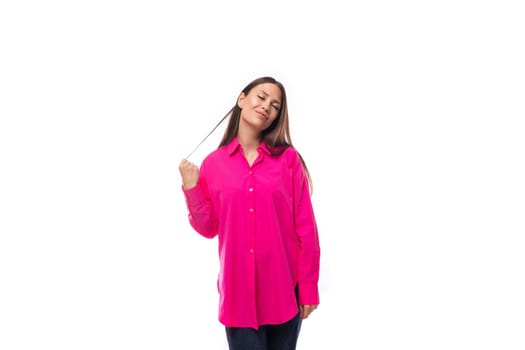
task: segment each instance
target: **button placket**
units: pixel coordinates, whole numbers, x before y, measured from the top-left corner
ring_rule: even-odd
[[[253,170],[250,169],[248,173],[247,189],[249,220],[250,235],[249,248],[249,253],[254,256],[255,248],[256,221],[255,210],[256,210],[255,205],[255,191]]]

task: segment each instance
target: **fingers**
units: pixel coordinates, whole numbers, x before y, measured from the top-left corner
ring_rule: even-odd
[[[179,165],[179,169],[182,179],[183,185],[185,189],[189,189],[197,185],[198,180],[199,176],[199,169],[196,165],[185,159],[183,159]]]
[[[184,159],[180,162],[179,166],[179,170],[182,176],[189,175],[193,173],[198,172],[198,168],[196,165],[185,159]]]
[[[318,305],[300,305],[300,308],[301,318],[304,319],[308,318],[309,315],[316,309],[317,309]]]
[[[194,167],[196,168],[197,166],[191,162],[186,159],[182,159],[179,165],[179,169],[184,168],[189,168]]]

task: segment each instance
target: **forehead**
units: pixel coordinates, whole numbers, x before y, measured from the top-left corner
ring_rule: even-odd
[[[257,93],[261,92],[267,95],[271,98],[277,100],[281,101],[281,92],[280,88],[276,85],[271,83],[265,83],[257,85],[252,89],[251,93],[252,92]]]

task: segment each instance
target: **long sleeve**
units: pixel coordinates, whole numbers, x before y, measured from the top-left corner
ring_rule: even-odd
[[[300,249],[298,267],[299,303],[306,305],[314,305],[319,304],[319,299],[318,284],[320,264],[320,247],[317,226],[314,214],[306,172],[297,153],[295,158],[292,162],[291,167],[293,182],[294,222],[300,245]]]
[[[218,232],[218,221],[207,186],[206,179],[206,168],[204,163],[203,163],[200,170],[199,182],[196,186],[188,190],[182,189],[184,193],[188,210],[189,211],[188,216],[190,224],[198,233],[207,238],[212,238],[216,236]]]

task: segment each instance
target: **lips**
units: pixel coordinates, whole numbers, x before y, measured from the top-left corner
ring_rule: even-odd
[[[257,111],[256,112],[258,115],[259,116],[264,119],[267,120],[268,120],[268,117],[265,113]]]

